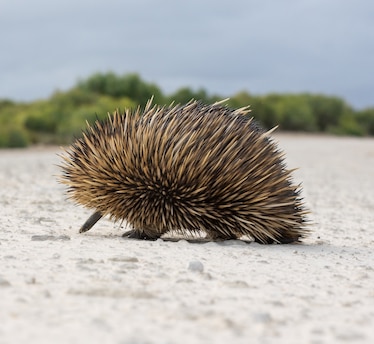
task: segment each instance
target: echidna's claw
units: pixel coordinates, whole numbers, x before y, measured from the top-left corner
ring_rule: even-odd
[[[89,217],[87,221],[85,222],[81,228],[80,227],[79,233],[82,233],[87,231],[91,229],[96,223],[98,221],[101,219],[102,215],[101,213],[97,211]]]

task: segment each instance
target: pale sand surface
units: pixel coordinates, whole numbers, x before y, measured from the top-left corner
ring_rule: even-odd
[[[303,182],[305,199],[312,212],[314,234],[301,245],[262,245],[237,241],[197,244],[187,242],[139,241],[121,238],[124,228],[103,219],[87,234],[78,234],[78,229],[92,212],[66,201],[63,187],[56,182],[59,149],[0,150],[0,343],[271,343],[374,343],[374,140],[281,134],[275,137],[285,151],[288,166],[301,168],[295,172],[295,180]]]

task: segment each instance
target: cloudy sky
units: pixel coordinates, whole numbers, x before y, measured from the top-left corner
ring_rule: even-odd
[[[211,93],[219,93],[227,97],[243,89],[258,95],[273,92],[304,92],[323,93],[343,97],[357,109],[374,105],[374,0],[188,0],[183,1],[169,0],[0,0],[0,97],[26,101],[47,97],[57,89],[64,90],[95,72],[113,71],[120,74],[137,71],[145,80],[156,82],[167,94],[183,86],[195,88],[203,87]]]

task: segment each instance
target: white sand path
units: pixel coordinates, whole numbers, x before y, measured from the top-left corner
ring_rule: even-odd
[[[86,234],[78,234],[78,229],[92,212],[65,200],[64,187],[58,184],[54,175],[59,174],[57,149],[0,150],[0,343],[116,343],[120,344],[173,343],[374,343],[374,140],[281,134],[275,137],[285,151],[289,168],[300,167],[295,173],[295,180],[303,181],[305,201],[312,211],[313,233],[302,245],[271,245],[247,244],[237,241],[218,243],[193,244],[183,240],[179,242],[125,240],[120,236],[124,229],[104,219]]]

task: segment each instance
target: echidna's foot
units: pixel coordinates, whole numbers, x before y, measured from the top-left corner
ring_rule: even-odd
[[[303,237],[302,233],[301,233],[296,229],[294,228],[293,230],[283,231],[280,232],[280,236],[277,239],[279,243],[284,244],[296,243],[300,242]]]
[[[260,239],[255,237],[254,240],[256,242],[262,244],[272,244],[276,243],[283,244],[288,244],[296,242],[299,242],[300,236],[301,235],[294,235],[287,233],[288,234],[282,233],[282,235],[278,237],[276,241],[273,239],[269,237]]]
[[[269,237],[265,239],[261,238],[261,239],[254,237],[254,241],[257,243],[262,244],[271,244],[275,243],[274,239],[270,238]]]
[[[231,234],[230,235],[219,232],[215,232],[211,231],[206,233],[206,238],[204,239],[214,241],[235,240],[238,239],[238,236]]]
[[[161,236],[157,235],[150,235],[140,231],[136,230],[131,230],[124,233],[123,233],[122,237],[127,238],[135,239],[148,240],[152,240],[152,241],[156,240]]]
[[[279,243],[284,244],[295,243],[300,242],[301,236],[297,235],[293,236],[283,236],[279,238],[278,239]]]

